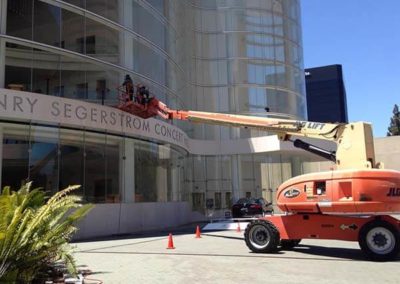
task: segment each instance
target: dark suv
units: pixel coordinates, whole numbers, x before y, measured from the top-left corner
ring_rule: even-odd
[[[262,216],[266,214],[267,213],[272,214],[273,210],[272,203],[267,202],[262,198],[240,198],[232,207],[232,217],[234,218],[247,217]]]

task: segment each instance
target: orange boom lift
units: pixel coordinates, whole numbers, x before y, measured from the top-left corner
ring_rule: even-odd
[[[283,141],[292,141],[295,146],[316,154],[335,162],[336,170],[302,175],[289,179],[278,188],[277,197],[277,205],[286,214],[280,215],[266,216],[251,222],[245,230],[245,243],[254,252],[275,252],[279,247],[286,248],[296,247],[302,239],[331,239],[351,241],[358,241],[362,251],[370,260],[383,261],[395,259],[400,252],[400,221],[389,214],[400,213],[400,171],[382,169],[383,165],[375,161],[372,128],[370,124],[363,122],[344,124],[323,123],[282,119],[205,112],[172,110],[155,98],[151,98],[146,105],[133,102],[122,103],[118,108],[143,118],[158,116],[168,119],[175,119],[212,124],[259,129],[277,134],[278,138]],[[331,141],[337,144],[337,152],[329,152],[302,141],[297,137],[308,137]]]

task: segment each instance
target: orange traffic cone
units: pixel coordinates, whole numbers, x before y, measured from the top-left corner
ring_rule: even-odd
[[[175,249],[173,242],[172,233],[170,233],[168,239],[168,244],[167,249]]]
[[[237,227],[236,232],[241,232],[240,223],[241,222],[238,222],[238,226]]]
[[[201,235],[199,226],[197,226],[196,229],[196,233],[195,238],[201,238]]]

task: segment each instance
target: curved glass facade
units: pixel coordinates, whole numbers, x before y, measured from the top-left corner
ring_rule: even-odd
[[[118,98],[117,89],[126,74],[130,74],[134,82],[146,85],[152,94],[172,108],[217,112],[297,118],[305,118],[306,110],[303,69],[299,1],[287,0],[44,0],[0,0],[0,87],[112,106],[116,105]],[[3,121],[1,126],[3,138],[2,185],[10,184],[16,186],[28,178],[51,192],[72,183],[82,184],[82,194],[91,202],[134,202],[189,201],[193,209],[203,211],[208,200],[212,200],[214,209],[230,208],[231,201],[244,195],[263,196],[270,200],[274,189],[283,179],[301,172],[300,160],[283,154],[257,154],[218,156],[195,156],[162,142],[80,129],[71,129],[63,125],[41,125],[31,121],[21,121],[17,124]],[[172,122],[193,139],[220,141],[236,139],[247,139],[269,134],[258,130],[234,129],[220,126],[196,125],[185,122]]]
[[[2,186],[10,186],[17,189],[25,181],[33,181],[33,187],[41,187],[48,192],[54,193],[60,189],[75,184],[82,185],[78,192],[83,196],[85,201],[97,203],[142,202],[168,202],[188,200],[188,194],[182,189],[183,179],[182,171],[184,155],[167,145],[162,145],[116,135],[71,129],[48,125],[28,124],[0,123],[3,141],[2,150]]]
[[[194,12],[195,21],[193,57],[193,65],[196,71],[193,77],[196,102],[195,107],[200,110],[255,115],[267,115],[265,108],[269,108],[270,115],[297,118],[304,118],[306,108],[304,90],[303,62],[301,44],[301,31],[299,23],[299,3],[295,1],[256,1],[195,1]],[[241,130],[239,135],[224,127],[206,126],[198,126],[197,136],[209,139],[225,139],[246,138],[265,134],[257,131]]]
[[[192,55],[192,83],[193,105],[196,110],[298,119],[306,118],[306,102],[305,95],[299,1],[245,0],[218,1],[214,0],[192,1],[194,24]],[[270,201],[275,202],[273,194],[278,185],[287,178],[301,173],[301,161],[298,157],[282,154],[264,154],[257,154],[221,156],[193,157],[192,162],[195,170],[191,184],[194,199],[198,201],[197,207],[204,208],[203,200],[213,200],[216,204],[222,199],[222,208],[230,209],[230,202],[244,196],[263,197]],[[196,139],[221,140],[242,139],[268,135],[264,131],[244,129],[235,129],[222,126],[204,125],[195,125],[190,133]]]
[[[6,48],[5,87],[15,84],[22,86],[23,90],[39,93],[91,101],[110,105],[115,104],[117,97],[116,87],[121,84],[124,74],[130,74],[135,83],[146,84],[152,94],[176,108],[183,108],[183,102],[178,93],[186,93],[187,83],[185,61],[185,55],[178,46],[184,46],[182,36],[182,26],[168,20],[169,17],[179,19],[177,13],[182,13],[186,6],[162,1],[153,1],[153,5],[145,1],[129,1],[125,0],[105,1],[67,1],[11,0],[5,1],[7,6],[6,21],[6,32],[4,38],[7,43]]]

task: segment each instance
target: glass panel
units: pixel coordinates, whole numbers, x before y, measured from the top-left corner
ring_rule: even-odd
[[[106,175],[107,186],[106,189],[106,202],[111,203],[116,203],[121,201],[119,186],[120,162],[119,164],[120,141],[118,137],[107,136],[107,141],[105,151]]]
[[[193,211],[196,211],[203,212],[205,207],[204,201],[205,197],[205,194],[203,193],[192,193],[192,207]]]
[[[203,10],[202,13],[202,31],[210,32],[218,30],[217,29],[217,12],[214,10]]]
[[[187,195],[187,190],[183,186],[184,177],[185,173],[184,165],[183,156],[177,152],[171,149],[171,157],[169,161],[168,172],[168,191],[167,193],[168,197],[167,201],[180,201],[187,200],[188,196]]]
[[[86,54],[90,56],[98,58],[105,61],[111,62],[115,64],[119,64],[119,41],[120,35],[117,31],[97,22],[90,19],[86,19],[86,35],[83,37],[77,39],[77,45],[81,47],[81,51]]]
[[[33,53],[32,86],[32,91],[38,93],[56,96],[64,96],[64,87],[60,83],[60,60],[61,56],[45,51],[35,49]]]
[[[121,2],[122,1],[98,0],[86,0],[86,9],[113,21],[118,21],[118,6]]]
[[[60,189],[66,188],[69,185],[81,185],[81,188],[74,193],[77,194],[83,195],[84,183],[84,168],[85,164],[84,157],[84,136],[81,131],[77,131],[62,129],[60,129]]]
[[[164,0],[147,0],[147,2],[149,2],[152,6],[154,8],[157,10],[158,10],[159,13],[164,14]],[[169,4],[172,5],[172,4],[173,3]]]
[[[285,43],[283,39],[275,37],[274,39],[275,51],[275,56],[277,61],[285,62]]]
[[[221,209],[221,203],[222,205],[221,198],[221,192],[215,192],[215,209]]]
[[[219,164],[216,156],[212,156],[210,157],[206,157],[206,164],[207,180],[215,180],[220,178]]]
[[[275,13],[273,18],[274,24],[274,34],[282,36],[284,36],[283,27],[283,19],[281,14],[277,14]]]
[[[108,180],[106,176],[105,150],[106,136],[101,134],[95,134],[86,132],[85,135],[84,153],[85,161],[84,175],[85,177],[85,185],[84,190],[86,198],[89,202],[98,202],[96,203],[106,202],[106,196],[107,188],[111,186],[111,180]]]
[[[141,74],[150,78],[158,82],[164,86],[166,79],[166,69],[165,71],[166,64],[165,60],[159,55],[154,51],[147,47],[139,44],[138,49],[138,53],[137,64],[135,70]]]
[[[16,44],[7,43],[6,48],[6,55],[5,78],[5,87],[8,88],[26,91],[31,91],[32,62],[32,54],[33,50]]]
[[[231,192],[225,192],[225,208],[227,209],[231,209],[233,201],[232,198],[232,196]]]
[[[120,76],[118,72],[110,70],[103,70],[104,71],[98,73],[95,79],[95,85],[92,80],[92,86],[95,86],[94,93],[95,91],[95,97],[99,104],[103,97],[105,97],[104,104],[114,106],[118,104],[118,100],[117,87],[121,84],[119,80]],[[93,97],[92,95],[93,89],[89,89],[89,98]],[[91,79],[91,75],[89,72],[88,78]]]
[[[159,164],[158,147],[157,145],[148,143],[140,142],[135,142],[135,202],[156,202],[158,198],[158,190],[162,190],[160,187],[163,181],[159,179],[163,176],[163,167]]]
[[[241,165],[240,163],[241,169],[240,167],[242,182],[242,190],[246,192],[250,192],[251,196],[256,197],[258,197],[255,188],[254,168],[252,155],[242,155],[241,154],[240,159]]]
[[[66,49],[80,53],[84,53],[84,43],[82,39],[84,38],[85,18],[81,15],[65,10],[62,10],[62,21],[61,42],[61,46]]]
[[[15,190],[28,181],[29,161],[29,126],[16,125],[10,124],[1,124],[3,134],[2,173],[1,189],[5,186],[11,186],[11,188]]]
[[[84,8],[85,6],[85,1],[87,0],[63,0],[63,1],[79,7]]]
[[[33,2],[35,1],[29,0],[8,0],[7,5],[7,35],[18,37],[31,40],[32,38],[32,24]]]
[[[87,74],[86,70],[90,68],[91,64],[84,62],[79,61],[75,59],[62,56],[60,64],[61,74],[61,81],[58,88],[60,88],[61,96],[69,98],[78,99],[88,99],[88,89]],[[99,67],[96,68],[99,69]]]
[[[44,190],[53,194],[59,190],[59,177],[58,173],[59,165],[59,132],[58,128],[50,128],[38,126],[31,126],[30,130],[29,153],[30,151],[29,160],[29,178],[33,183],[33,188],[42,187]]]
[[[33,40],[42,43],[59,47],[64,47],[60,40],[61,30],[61,10],[60,8],[43,2],[38,0],[34,0],[34,13],[33,20],[34,18],[33,29]]]

